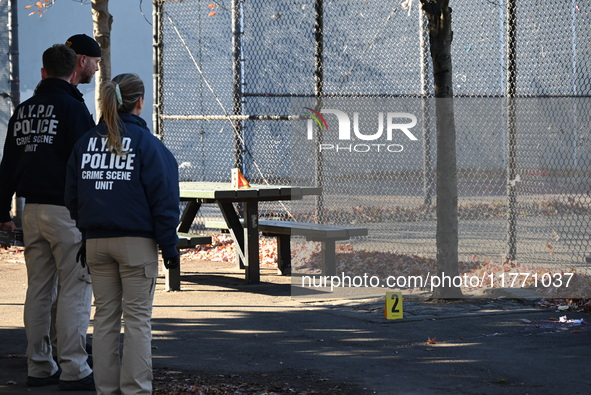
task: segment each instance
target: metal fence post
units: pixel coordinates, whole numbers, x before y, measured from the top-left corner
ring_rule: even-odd
[[[241,17],[240,0],[232,0],[231,7],[232,29],[232,71],[233,93],[233,115],[242,115],[242,109],[243,87],[242,70],[242,59],[241,36],[242,32],[241,25]],[[235,140],[235,167],[244,172],[243,153],[247,149],[243,134],[243,126],[241,120],[234,120],[233,124]]]
[[[428,207],[432,205],[432,198],[434,191],[434,175],[432,161],[432,149],[430,119],[430,111],[429,90],[428,67],[429,61],[427,47],[428,28],[426,23],[424,13],[420,7],[418,8],[419,16],[419,32],[421,68],[421,89],[422,111],[423,118],[422,125],[424,139],[423,144],[423,181],[424,205]]]
[[[324,38],[323,25],[323,0],[315,0],[315,18],[314,27],[315,49],[314,92],[316,100],[316,107],[319,112],[322,106],[323,93],[323,53],[324,47],[323,42]],[[324,178],[324,166],[322,153],[318,148],[315,158],[315,186],[322,188],[324,186],[323,182]],[[323,223],[324,216],[324,212],[323,194],[316,196],[315,216],[318,223]],[[323,139],[322,133],[316,133],[316,146],[320,147],[322,143]]]
[[[153,101],[153,114],[152,118],[154,134],[161,138],[162,138],[162,80],[161,70],[163,62],[162,43],[162,15],[163,1],[155,0],[153,3]]]
[[[17,0],[9,0],[8,5],[8,26],[9,48],[10,97],[13,111],[20,103],[20,86],[19,63],[19,51],[18,28],[18,17]],[[17,226],[21,226],[22,213],[24,206],[24,198],[20,197],[16,197],[14,200],[14,220]]]
[[[508,208],[507,217],[508,221],[507,226],[507,249],[506,258],[510,261],[515,261],[517,253],[517,194],[516,190],[517,186],[517,157],[516,102],[515,103],[517,74],[516,65],[516,34],[517,30],[516,21],[516,0],[507,0],[507,72],[506,81],[507,85],[506,89],[507,107],[507,190]]]

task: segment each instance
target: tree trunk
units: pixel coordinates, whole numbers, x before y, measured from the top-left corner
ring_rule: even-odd
[[[437,160],[436,164],[437,182],[437,200],[436,204],[437,222],[436,240],[437,252],[437,273],[442,285],[434,289],[433,298],[457,298],[462,296],[461,288],[454,286],[453,279],[459,275],[458,262],[457,172],[456,161],[456,134],[454,116],[452,74],[451,46],[453,35],[451,28],[451,9],[449,5],[449,0],[421,0],[423,10],[427,16],[428,22],[431,54],[433,67],[436,114],[437,146]]]
[[[100,92],[100,87],[103,81],[109,81],[111,78],[111,64],[110,41],[110,35],[113,18],[108,9],[109,0],[92,0],[93,35],[101,49],[102,53],[99,69],[95,79],[95,103],[97,118],[97,122],[101,115],[100,111],[102,99]]]

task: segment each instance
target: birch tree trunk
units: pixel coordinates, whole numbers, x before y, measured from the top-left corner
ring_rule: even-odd
[[[109,81],[111,78],[111,68],[110,35],[113,18],[108,9],[109,0],[92,0],[92,8],[93,30],[94,37],[101,49],[102,53],[98,72],[95,78],[95,103],[97,118],[97,123],[100,118],[100,110],[102,101],[102,97],[100,93],[100,87],[103,81]]]
[[[436,114],[437,144],[437,160],[436,165],[437,193],[436,209],[437,221],[436,241],[437,251],[437,274],[442,284],[434,290],[432,298],[457,298],[462,296],[461,289],[453,285],[451,279],[459,275],[458,262],[458,222],[457,209],[458,205],[456,151],[456,136],[453,99],[451,46],[453,37],[451,27],[451,9],[449,5],[449,0],[421,0],[422,7],[428,19],[430,46],[433,67]]]

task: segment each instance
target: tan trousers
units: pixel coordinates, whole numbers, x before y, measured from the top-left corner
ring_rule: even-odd
[[[56,327],[58,361],[62,370],[60,379],[70,381],[79,380],[89,375],[92,371],[87,363],[86,336],[90,317],[92,293],[88,271],[76,262],[75,258],[80,246],[81,236],[65,207],[52,205],[26,204],[23,211],[23,226],[28,284],[24,312],[24,321],[27,340],[28,375],[34,377],[48,377],[55,373],[58,368],[52,357],[52,348],[50,339],[51,307],[57,296]],[[56,293],[56,272],[60,291]]]
[[[94,317],[93,350],[94,375],[97,394],[152,394],[151,322],[153,298],[158,270],[158,253],[156,241],[152,239],[133,237],[87,239],[87,259],[93,279],[93,289],[96,310]],[[119,348],[122,316],[124,323],[124,337],[122,358],[120,358]]]

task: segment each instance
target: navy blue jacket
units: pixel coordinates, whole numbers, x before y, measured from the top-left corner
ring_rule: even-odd
[[[165,258],[177,255],[176,246],[178,240],[176,229],[179,223],[180,205],[178,174],[178,165],[174,157],[164,144],[149,131],[144,120],[136,115],[123,113],[119,115],[123,123],[122,133],[122,150],[126,153],[120,156],[110,151],[106,144],[106,125],[102,121],[77,142],[68,163],[65,196],[66,205],[77,225],[87,238],[136,237],[155,238]]]
[[[75,141],[95,125],[78,89],[68,82],[60,79],[48,78],[40,82],[33,96],[18,106],[9,121],[0,170],[0,222],[11,221],[10,210],[13,194],[24,197],[27,203],[49,204],[64,206],[64,193],[66,165]]]

